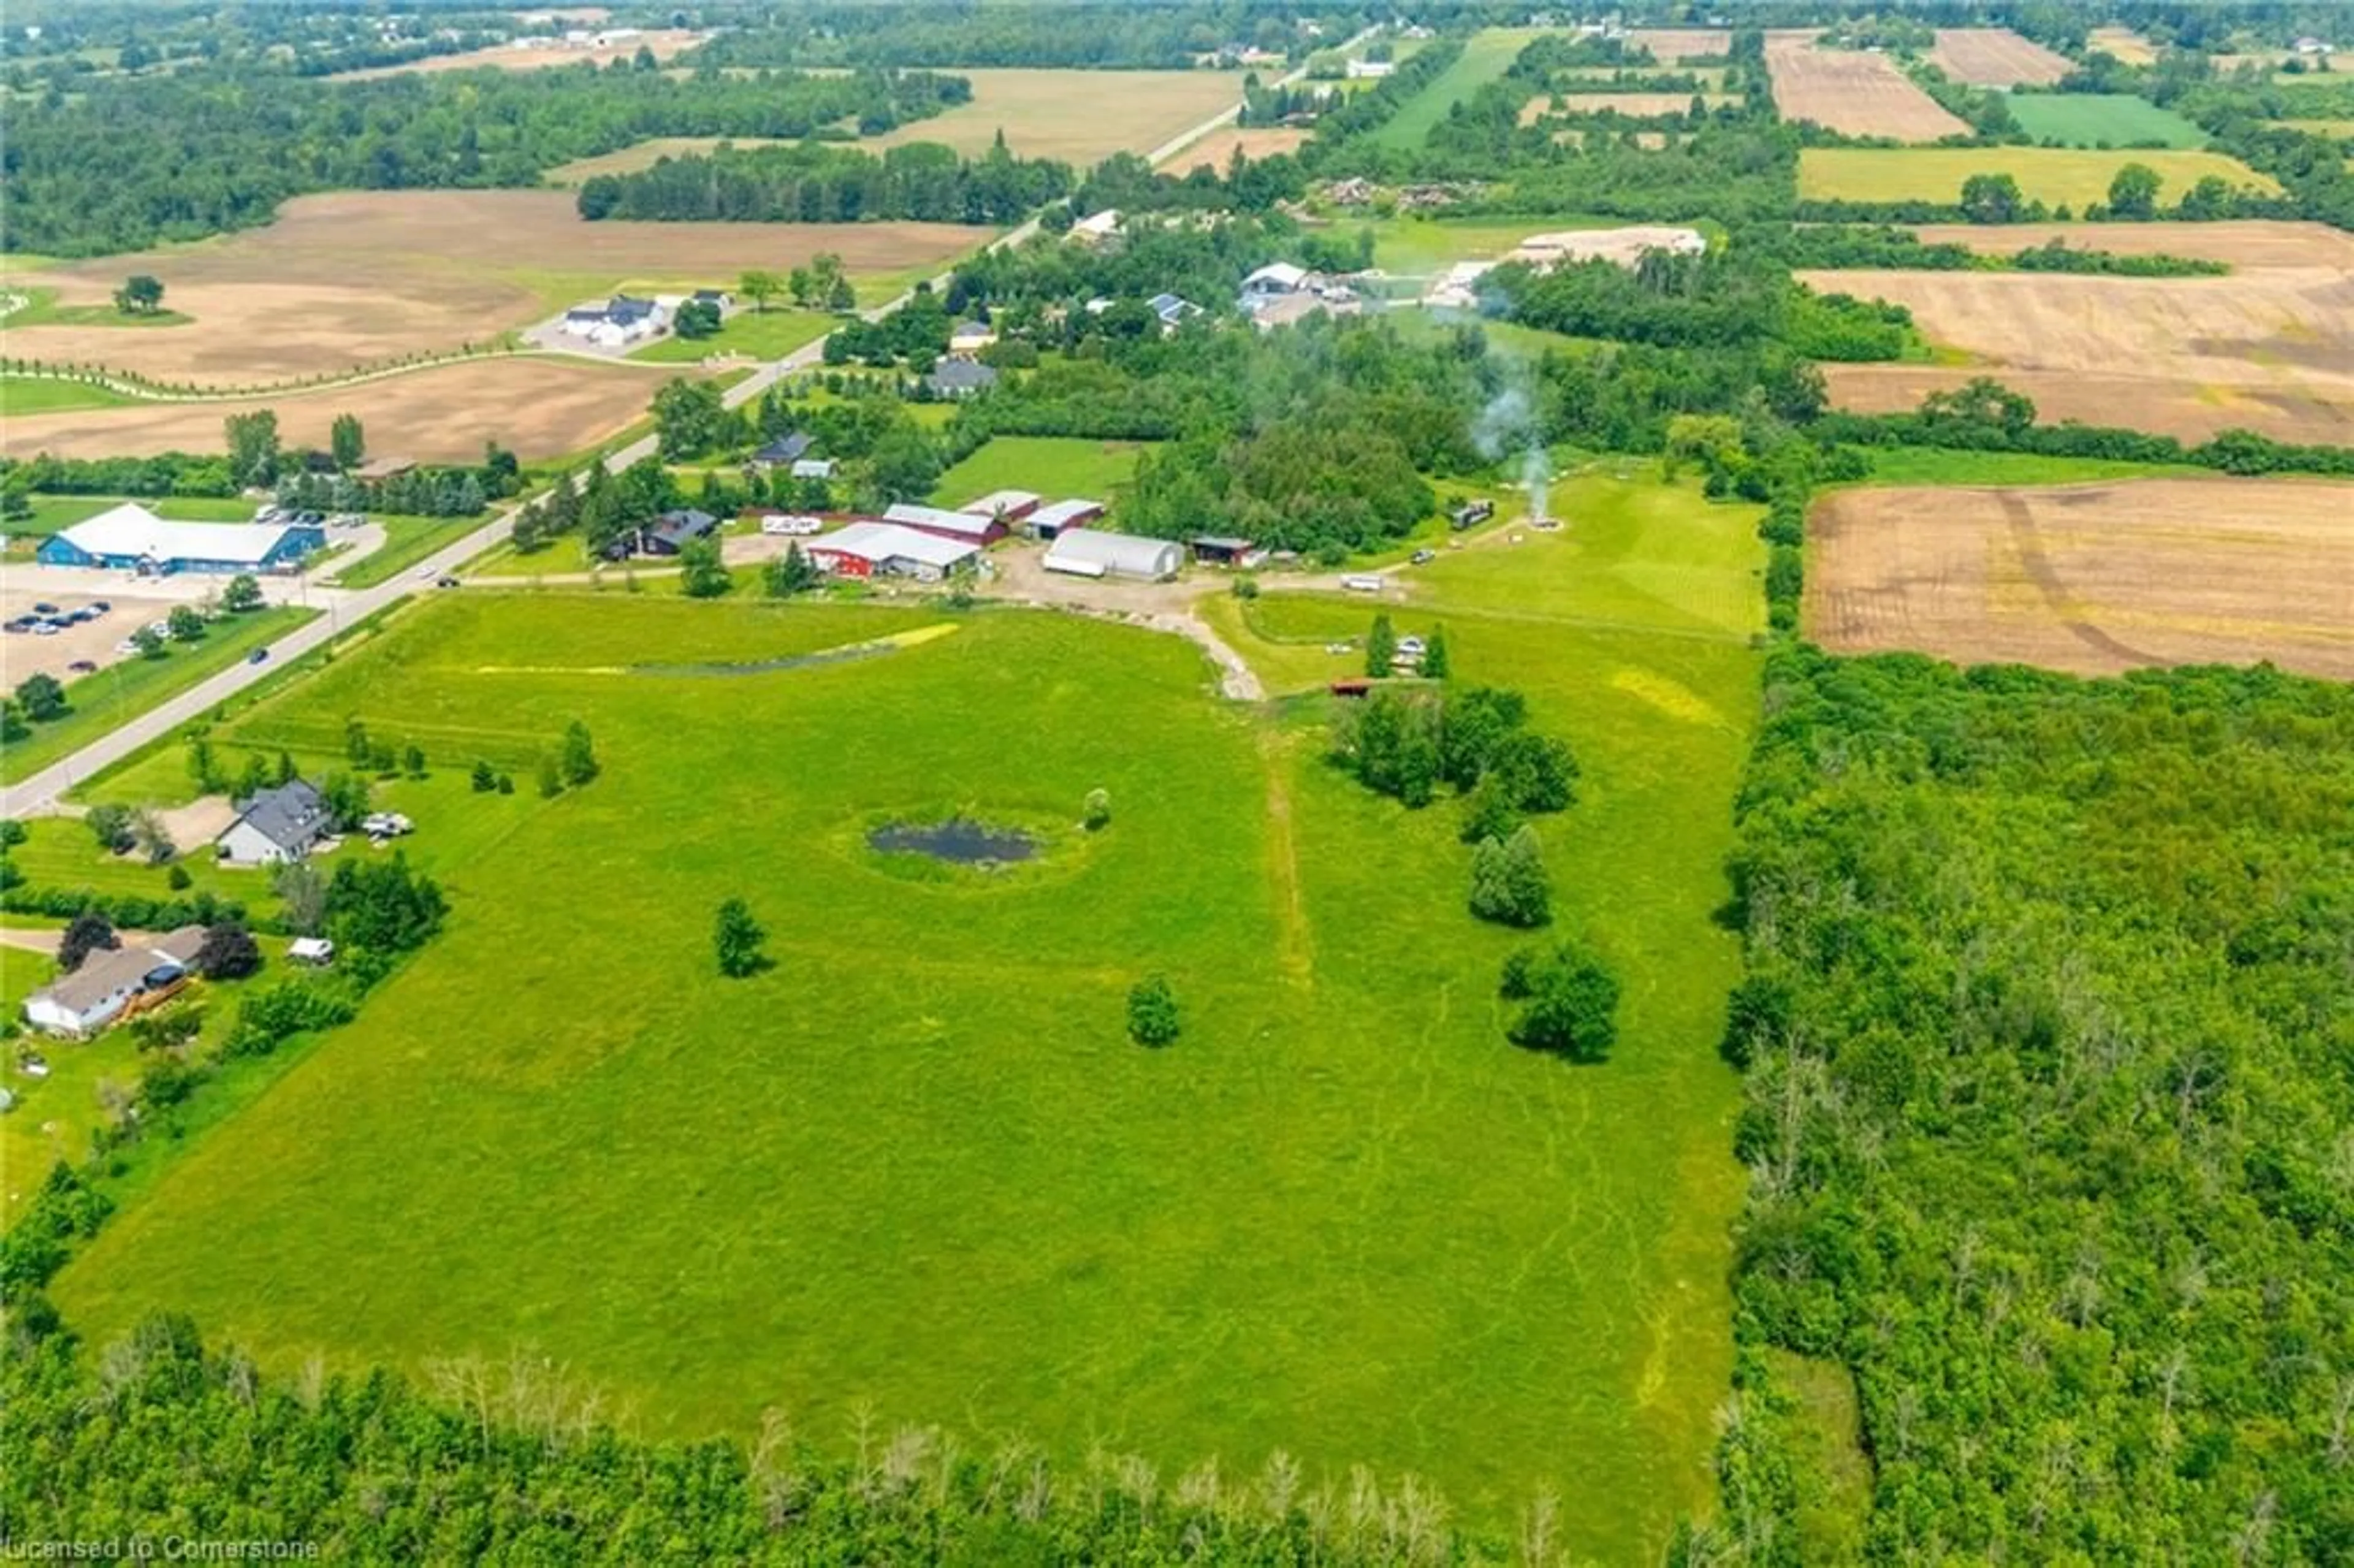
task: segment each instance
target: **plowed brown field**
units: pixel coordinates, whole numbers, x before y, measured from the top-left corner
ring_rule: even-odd
[[[1952,79],[1977,86],[1999,87],[2050,84],[2060,80],[2074,68],[2067,58],[2006,28],[1941,28],[1935,30],[1935,44],[1928,58]]]
[[[1820,48],[1805,37],[1767,37],[1766,54],[1777,109],[1784,120],[1807,121],[1849,135],[1888,137],[1905,142],[1934,142],[1946,135],[1968,134],[1971,127],[1942,108],[1883,56],[1860,51]]]
[[[485,440],[495,439],[527,461],[559,456],[590,445],[643,416],[654,392],[678,367],[643,368],[536,357],[491,359],[428,369],[334,390],[258,399],[198,403],[143,403],[106,409],[15,418],[0,422],[0,451],[19,457],[44,451],[75,458],[223,450],[223,420],[232,414],[269,408],[279,415],[281,437],[289,446],[326,447],[333,419],[347,411],[363,420],[371,451],[426,461],[480,461]]]
[[[1728,29],[1702,28],[1638,28],[1629,30],[1627,41],[1631,46],[1649,49],[1661,64],[1671,64],[1684,58],[1725,56],[1731,49],[1731,34]]]
[[[1960,662],[2020,662],[2094,675],[2163,664],[2270,661],[2285,668],[2335,679],[2354,677],[2354,486],[2285,481],[2200,479],[2030,488],[1861,488],[1833,493],[1810,517],[1806,622],[1810,637],[1839,652],[1918,651]]]
[[[1305,129],[1273,127],[1241,129],[1228,126],[1208,133],[1162,162],[1161,168],[1171,173],[1182,173],[1205,164],[1222,174],[1237,150],[1249,159],[1257,160],[1296,152],[1310,135]]]

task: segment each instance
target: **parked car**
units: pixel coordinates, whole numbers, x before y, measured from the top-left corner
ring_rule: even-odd
[[[139,643],[135,640],[126,639],[116,644],[113,651],[116,654],[126,656],[138,653],[142,651]]]
[[[71,662],[68,667],[70,673],[91,673],[96,672],[99,667],[92,660],[80,660]]]
[[[455,588],[461,587],[461,581],[457,577],[445,575],[436,579],[436,587],[441,588]]]
[[[57,624],[47,621],[40,621],[34,624],[31,630],[36,636],[55,636],[62,630]]]
[[[53,615],[58,613],[58,607],[54,604],[47,602],[37,602],[33,607],[34,613],[40,615]]]
[[[94,614],[103,614],[111,612],[111,602],[106,600],[98,600],[90,603],[86,609]]]
[[[29,618],[20,617],[0,624],[0,630],[9,633],[21,633],[30,630],[33,623]]]
[[[1341,585],[1345,590],[1362,592],[1381,592],[1384,585],[1382,578],[1378,575],[1357,574],[1343,577],[1341,580]]]
[[[255,648],[247,657],[246,662],[249,664],[257,664],[266,662],[270,656],[268,649],[264,648]]]
[[[1427,548],[1415,550],[1410,558],[1411,564],[1417,565],[1425,565],[1436,559],[1436,552]]]

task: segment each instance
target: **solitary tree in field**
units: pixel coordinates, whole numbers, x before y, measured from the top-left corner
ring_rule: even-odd
[[[495,791],[497,785],[497,772],[486,759],[478,759],[473,766],[470,777],[470,788],[473,792],[489,793]]]
[[[784,283],[774,271],[756,269],[744,270],[738,281],[737,292],[752,302],[756,312],[765,313],[769,300],[784,291]]]
[[[1505,840],[1487,839],[1474,849],[1469,908],[1477,917],[1510,926],[1530,928],[1546,924],[1551,917],[1549,880],[1543,862],[1541,847],[1532,830],[1524,824]]]
[[[364,426],[356,416],[347,412],[337,416],[331,428],[331,453],[338,469],[346,471],[357,467],[365,460],[366,447]]]
[[[1107,789],[1096,788],[1088,791],[1084,803],[1084,824],[1088,832],[1097,832],[1108,825],[1112,817],[1111,799]]]
[[[2118,170],[2109,188],[2108,206],[2113,217],[2140,220],[2154,217],[2162,184],[2161,176],[2147,165],[2137,163],[2129,163]]]
[[[582,786],[594,779],[601,770],[595,756],[590,733],[583,722],[576,719],[568,725],[564,736],[561,753],[562,782],[574,787]]]
[[[1504,997],[1524,1004],[1507,1032],[1516,1044],[1559,1054],[1579,1062],[1596,1062],[1606,1057],[1616,1038],[1616,1011],[1620,996],[1620,984],[1600,959],[1573,942],[1543,955],[1530,950],[1516,954],[1505,965],[1501,988]]]
[[[742,899],[730,897],[718,907],[715,929],[715,948],[720,973],[729,978],[743,978],[755,974],[768,964],[762,949],[766,933]]]
[[[1128,1028],[1136,1043],[1150,1047],[1160,1047],[1178,1039],[1182,1022],[1172,990],[1165,978],[1156,974],[1138,982],[1130,991],[1128,1001]]]
[[[133,275],[115,293],[114,302],[119,313],[146,314],[154,313],[160,310],[165,289],[161,281],[150,274]]]
[[[1367,675],[1378,678],[1391,673],[1396,652],[1396,635],[1386,613],[1374,616],[1366,641],[1365,672]]]

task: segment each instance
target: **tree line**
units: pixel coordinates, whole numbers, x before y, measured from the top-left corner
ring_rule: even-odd
[[[746,221],[832,223],[896,219],[1001,226],[1017,223],[1039,207],[1069,194],[1074,178],[1068,166],[1055,162],[1015,158],[1000,134],[988,154],[970,161],[937,143],[912,143],[875,154],[830,143],[718,148],[711,154],[666,157],[641,172],[595,176],[583,184],[576,202],[582,217],[671,221]]]

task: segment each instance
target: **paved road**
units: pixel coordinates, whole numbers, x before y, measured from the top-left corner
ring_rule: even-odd
[[[270,644],[267,662],[240,663],[126,722],[111,733],[0,792],[0,816],[11,819],[57,810],[58,799],[77,783],[225,702],[339,633],[340,630],[421,590],[510,536],[514,508],[509,507],[488,523],[408,571],[371,588],[355,590],[312,588],[304,598],[328,608],[329,613]],[[781,379],[822,363],[822,337],[776,361],[764,364],[726,390],[723,402],[731,408],[753,400]],[[1237,117],[1239,105],[1228,108],[1182,132],[1146,155],[1155,164]],[[656,438],[650,434],[610,454],[605,466],[617,471],[656,453]],[[993,249],[1020,245],[1040,231],[1034,217],[1002,235],[988,248]],[[871,322],[906,304],[913,291],[861,313]],[[1287,86],[1305,77],[1305,65],[1278,79]],[[1370,28],[1340,47],[1352,49],[1372,33]],[[944,270],[933,282],[942,287],[952,273]]]

